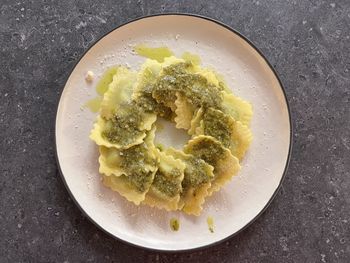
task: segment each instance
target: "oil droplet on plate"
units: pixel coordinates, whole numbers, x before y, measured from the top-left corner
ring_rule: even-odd
[[[184,52],[181,57],[186,61],[188,61],[195,65],[199,65],[201,64],[201,60],[199,56],[191,53],[189,52]]]
[[[159,62],[164,62],[164,58],[169,57],[173,55],[173,53],[169,48],[165,47],[148,47],[148,46],[143,44],[139,44],[134,47],[134,51],[139,55],[147,58],[156,60]]]
[[[214,233],[214,221],[212,217],[210,216],[207,217],[207,222],[208,228],[211,233]]]
[[[180,223],[178,219],[174,218],[173,217],[170,221],[170,226],[173,231],[178,231],[180,227]]]
[[[84,107],[88,108],[91,112],[96,113],[99,111],[102,100],[102,97],[97,97],[95,98],[94,98],[90,100],[85,103]]]

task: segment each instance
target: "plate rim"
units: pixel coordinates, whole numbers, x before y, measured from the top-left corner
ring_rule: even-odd
[[[54,141],[55,153],[55,157],[59,173],[65,187],[68,192],[70,197],[83,215],[99,229],[111,237],[123,243],[131,246],[137,248],[155,252],[174,253],[192,252],[209,248],[224,242],[241,233],[254,223],[267,209],[275,198],[281,188],[283,182],[284,182],[291,159],[293,144],[293,129],[292,116],[285,89],[275,69],[259,48],[257,48],[253,42],[247,37],[235,29],[225,23],[210,17],[198,14],[182,12],[165,12],[163,13],[156,13],[144,16],[140,16],[122,23],[105,33],[92,43],[93,44],[86,49],[71,69],[58,100],[54,127],[55,133]],[[232,33],[238,36],[251,46],[260,56],[266,63],[276,78],[282,91],[283,97],[287,107],[290,130],[289,146],[287,158],[280,182],[269,200],[260,212],[240,229],[237,231],[222,239],[209,244],[193,248],[173,250],[169,249],[153,248],[139,245],[123,239],[106,230],[87,214],[75,198],[68,185],[63,174],[58,156],[57,137],[57,126],[58,112],[63,93],[67,83],[73,72],[77,66],[90,49],[94,47],[99,41],[114,31],[127,25],[140,20],[160,16],[181,16],[199,18],[216,24],[227,29]]]

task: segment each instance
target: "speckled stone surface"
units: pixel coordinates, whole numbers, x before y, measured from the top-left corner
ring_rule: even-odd
[[[183,0],[153,1],[18,1],[0,0],[0,7],[0,246],[0,262],[349,262],[350,257],[350,0],[270,1],[189,1]],[[290,166],[281,190],[269,208],[253,225],[228,241],[204,250],[178,254],[166,254],[135,248],[115,240],[105,234],[86,219],[70,199],[59,175],[55,159],[54,136],[54,126],[56,107],[66,79],[83,52],[101,36],[118,25],[138,17],[161,12],[189,12],[211,17],[226,23],[250,38],[264,53],[277,71],[285,87],[292,113],[294,129],[294,146]]]

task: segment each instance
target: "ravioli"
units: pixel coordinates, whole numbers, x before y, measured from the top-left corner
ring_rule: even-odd
[[[206,135],[211,136],[215,138],[222,143],[224,147],[230,149],[231,153],[239,159],[242,159],[250,144],[252,140],[252,135],[248,127],[244,125],[239,121],[235,121],[231,116],[226,114],[221,111],[209,108],[202,115],[201,120],[196,128],[191,128],[195,130],[195,135]]]
[[[184,172],[184,178],[182,182],[182,190],[179,203],[179,209],[182,209],[185,213],[194,215],[198,216],[202,210],[202,205],[205,200],[205,198],[208,194],[208,190],[211,186],[211,181],[214,176],[213,172],[214,168],[210,165],[201,159],[194,156],[172,148],[168,148],[165,153],[171,155],[176,159],[178,159],[184,162],[186,166]]]
[[[224,93],[223,94],[223,100],[222,105],[223,111],[233,117],[236,121],[240,121],[243,125],[249,126],[253,113],[252,107],[251,104],[232,94]]]
[[[198,132],[196,130],[200,125],[200,123],[202,119],[204,111],[203,108],[199,108],[194,115],[193,119],[191,121],[190,125],[190,129],[188,130],[188,134],[190,135],[194,135]]]
[[[184,96],[179,93],[176,93],[176,97],[175,104],[176,108],[175,112],[176,116],[175,116],[174,120],[176,124],[176,128],[183,129],[187,130],[191,128],[191,121],[192,121],[195,110],[193,107]]]
[[[158,63],[157,61],[148,59],[142,66],[141,70],[138,75],[136,86],[135,90],[133,94],[133,97],[139,107],[145,112],[153,114],[155,113],[158,115],[167,119],[170,119],[173,114],[170,108],[162,104],[157,103],[157,101],[152,96],[153,89],[156,83],[162,67],[162,64]]]
[[[101,105],[100,114],[98,117],[93,130],[91,131],[90,138],[95,141],[97,145],[101,146],[112,147],[119,149],[123,149],[142,143],[142,142],[146,135],[145,131],[150,130],[153,124],[156,120],[156,114],[144,112],[142,108],[135,104],[132,99],[133,90],[136,80],[136,74],[123,67],[119,67],[116,74],[113,76],[113,80],[109,85],[107,92],[105,92]]]
[[[121,196],[125,197],[128,201],[132,202],[136,205],[139,205],[145,198],[145,196],[154,178],[155,171],[151,171],[142,177],[134,175],[127,176],[123,174],[119,176],[112,175],[110,176],[102,175],[104,185],[119,193]]]
[[[211,107],[220,108],[221,103],[223,98],[219,88],[209,82],[205,77],[200,74],[195,72],[192,64],[188,62],[181,62],[171,58],[165,59],[165,63],[169,61],[169,65],[163,68],[159,80],[152,93],[157,102],[162,103],[175,110],[174,103],[176,99],[176,94],[179,93],[188,99],[188,100],[195,108],[204,107]]]
[[[117,110],[123,105],[127,104],[131,102],[131,98],[136,80],[136,73],[124,67],[117,67],[116,72],[113,76],[113,80],[108,86],[108,90],[104,94],[100,110],[100,116],[106,119],[111,119]]]
[[[130,201],[138,204],[145,199],[145,196],[149,189],[154,179],[154,176],[158,168],[158,162],[159,160],[158,153],[153,143],[154,138],[155,128],[153,128],[147,135],[143,143],[124,150],[119,150],[115,148],[108,148],[101,146],[100,149],[100,156],[99,160],[100,166],[99,172],[103,174],[104,182],[105,185],[118,192]]]
[[[156,173],[152,184],[145,198],[144,203],[151,206],[165,209],[169,211],[176,210],[178,209],[178,205],[180,198],[180,194],[182,190],[181,183],[184,177],[184,170],[186,166],[182,161],[175,159],[171,156],[159,151],[159,162],[158,169]]]
[[[216,191],[220,190],[241,168],[239,162],[245,155],[252,140],[252,134],[249,127],[253,112],[251,104],[233,94],[221,75],[210,68],[202,68],[200,57],[186,51],[181,58],[175,57],[173,52],[165,47],[151,48],[144,45],[140,45],[134,48],[138,54],[147,58],[138,72],[119,66],[109,69],[100,82],[98,91],[103,97],[96,121],[89,137],[99,146],[99,171],[102,176],[104,185],[117,192],[135,205],[143,204],[169,211],[180,210],[189,215],[200,216],[205,200]],[[177,150],[171,147],[155,146],[154,140],[157,127],[155,123],[158,117],[174,122],[177,129],[185,129],[191,138],[182,149]]]
[[[156,170],[158,159],[159,159],[157,150],[153,142],[155,135],[155,127],[150,131],[148,132],[147,136],[142,143],[134,146],[127,149],[117,149],[114,147],[109,148],[104,146],[100,146],[100,155],[99,159],[100,167],[100,172],[108,176],[113,174],[117,176],[124,174],[128,175],[131,174],[139,174],[141,175],[150,171]]]
[[[218,141],[214,138],[210,136],[199,135],[195,137],[186,144],[184,148],[184,153],[191,154],[203,160],[209,164],[214,167],[214,177],[211,183],[211,186],[208,190],[209,195],[218,190],[232,178],[240,169],[239,160],[231,154],[230,150],[226,148]]]

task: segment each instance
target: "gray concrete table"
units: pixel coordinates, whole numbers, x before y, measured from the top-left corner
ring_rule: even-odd
[[[117,1],[26,1],[0,0],[0,231],[0,262],[349,262],[350,258],[350,33],[350,0],[240,1],[236,0],[214,1],[159,0]],[[72,68],[84,51],[106,32],[121,24],[134,18],[159,12],[188,12],[208,16],[228,24],[250,38],[265,54],[279,74],[285,86],[292,113],[294,129],[294,146],[290,167],[281,190],[267,211],[250,227],[238,235],[219,245],[195,252],[176,254],[166,254],[135,248],[115,240],[102,232],[86,219],[71,200],[59,176],[55,159],[54,138],[54,124],[57,103],[64,84]]]

